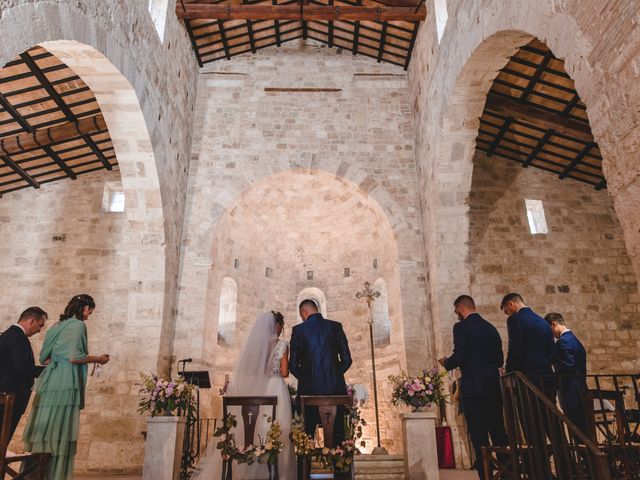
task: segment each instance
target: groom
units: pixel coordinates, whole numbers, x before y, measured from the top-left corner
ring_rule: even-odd
[[[299,304],[299,311],[303,323],[293,327],[290,345],[290,356],[289,365],[291,373],[298,379],[298,395],[347,395],[344,375],[351,365],[352,361],[346,336],[340,323],[323,318],[314,300],[306,299]],[[316,427],[320,420],[317,407],[308,407],[304,413],[305,421],[305,429],[308,434],[313,435]],[[344,409],[339,409],[336,417],[334,429],[336,444],[344,441]]]

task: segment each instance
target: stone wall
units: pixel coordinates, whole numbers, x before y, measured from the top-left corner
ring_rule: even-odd
[[[121,183],[119,171],[105,171],[80,176],[74,181],[63,181],[44,185],[37,192],[27,189],[3,196],[0,206],[0,242],[2,246],[0,258],[0,279],[2,295],[0,299],[0,332],[16,321],[21,311],[31,305],[39,305],[49,313],[48,328],[56,322],[70,298],[77,293],[90,293],[97,303],[95,312],[87,322],[90,354],[109,353],[113,355],[110,363],[104,366],[101,377],[92,376],[88,381],[86,407],[80,418],[80,435],[76,463],[79,470],[134,470],[140,467],[143,449],[143,420],[137,413],[137,387],[133,384],[144,361],[138,350],[145,351],[146,343],[156,344],[155,339],[146,339],[139,334],[145,330],[136,318],[127,315],[130,293],[129,276],[132,253],[129,240],[130,233],[126,213],[102,213],[101,205],[105,182]],[[21,434],[27,418],[25,414],[11,447],[15,452],[22,447]],[[32,344],[37,358],[45,333],[32,337]]]
[[[310,43],[290,44],[208,66],[201,76],[196,115],[196,135],[191,170],[189,203],[186,223],[175,351],[178,357],[191,356],[212,367],[201,338],[204,331],[212,343],[216,333],[205,324],[216,325],[218,285],[224,275],[238,276],[239,295],[245,297],[243,318],[251,320],[257,311],[278,302],[291,322],[295,317],[294,301],[302,287],[319,286],[327,297],[329,313],[340,320],[362,325],[365,312],[352,298],[364,280],[376,281],[371,265],[375,254],[367,248],[380,249],[392,235],[397,253],[380,252],[380,269],[393,270],[396,280],[390,279],[390,296],[397,299],[393,314],[399,321],[395,334],[404,339],[406,348],[393,350],[394,359],[380,377],[406,366],[413,370],[424,366],[431,346],[425,321],[425,282],[420,219],[417,201],[411,115],[405,73],[400,69]],[[302,255],[278,254],[278,245],[294,246],[309,228],[297,213],[314,211],[311,229],[323,232]],[[263,206],[253,212],[244,205],[244,194],[255,188],[266,195],[281,191],[283,204],[268,210]],[[276,236],[274,245],[250,243],[233,243],[248,228],[258,238],[259,227]],[[296,184],[311,185],[314,175],[317,183],[305,197]],[[363,362],[367,358],[365,338],[357,346]],[[318,281],[306,281],[306,270],[315,270]],[[355,275],[345,280],[342,269],[351,266]],[[216,241],[223,243],[224,262],[220,262]],[[273,267],[274,279],[265,279],[265,268]],[[240,259],[240,273],[233,268],[235,257]],[[247,281],[260,282],[260,287],[245,286]],[[270,224],[271,219],[277,219],[278,232]],[[339,247],[322,237],[339,240]],[[297,212],[293,202],[301,194]],[[222,372],[216,372],[216,382],[220,382]],[[366,210],[379,212],[373,218]],[[373,239],[363,238],[366,231]],[[224,217],[234,220],[221,223]]]
[[[519,291],[529,306],[542,315],[555,311],[562,313],[568,324],[587,348],[589,373],[635,373],[640,365],[637,353],[640,346],[640,303],[635,272],[625,247],[622,231],[607,191],[596,191],[591,187],[572,180],[559,180],[555,175],[533,168],[524,169],[514,162],[476,153],[469,204],[471,291],[482,314],[499,328],[506,350],[507,344],[506,318],[498,308],[502,297],[510,291]],[[543,200],[549,234],[531,235],[527,221],[525,198]]]
[[[489,88],[498,71],[506,64],[510,55],[534,36],[547,44],[558,58],[564,59],[567,71],[576,82],[576,88],[587,108],[593,133],[603,153],[605,170],[611,195],[622,226],[629,254],[635,266],[640,237],[634,223],[637,218],[630,210],[640,198],[634,187],[639,170],[636,150],[638,120],[632,115],[636,88],[639,37],[633,18],[635,1],[620,1],[606,9],[597,1],[565,2],[549,0],[539,2],[463,1],[447,1],[449,17],[442,39],[438,43],[434,15],[430,15],[420,31],[409,73],[409,79],[416,122],[416,159],[420,177],[420,192],[427,249],[434,320],[439,347],[448,350],[452,320],[448,319],[449,304],[456,292],[469,289],[470,275],[468,263],[468,197],[471,185],[471,173],[478,123]],[[621,114],[608,115],[609,109]],[[610,49],[610,45],[620,45],[619,49]]]

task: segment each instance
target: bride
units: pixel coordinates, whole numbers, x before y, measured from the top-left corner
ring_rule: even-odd
[[[284,318],[281,313],[272,311],[261,315],[256,319],[238,359],[225,394],[233,396],[277,396],[276,418],[281,428],[281,436],[284,446],[278,457],[278,471],[280,480],[291,480],[296,478],[296,468],[293,447],[290,438],[292,414],[289,392],[284,379],[289,375],[288,361],[289,345],[287,341],[279,338],[284,328]],[[220,452],[216,447],[220,439],[213,438],[196,468],[191,480],[219,480],[222,474],[222,460]],[[268,466],[256,463],[250,465],[233,463],[233,476],[238,480],[265,478]],[[258,434],[264,442],[269,426],[263,413],[271,416],[271,407],[261,407],[253,444],[258,443]],[[238,423],[234,433],[238,448],[245,446],[240,407],[231,407],[228,412],[236,416]]]

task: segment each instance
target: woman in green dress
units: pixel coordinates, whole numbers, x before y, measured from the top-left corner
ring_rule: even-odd
[[[92,363],[106,364],[109,360],[109,355],[92,356],[88,354],[86,321],[96,307],[92,297],[85,294],[73,296],[60,317],[60,321],[47,331],[40,356],[40,362],[47,365],[37,381],[33,405],[23,437],[27,451],[38,452],[47,452],[52,454],[48,471],[47,480],[65,480],[73,478],[73,470],[78,438],[80,410],[84,408],[85,390],[87,375],[87,364]]]

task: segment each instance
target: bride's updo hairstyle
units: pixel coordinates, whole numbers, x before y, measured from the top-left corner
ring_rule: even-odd
[[[281,325],[283,328],[284,326],[284,317],[282,313],[275,311],[270,312],[273,314],[275,323]]]

